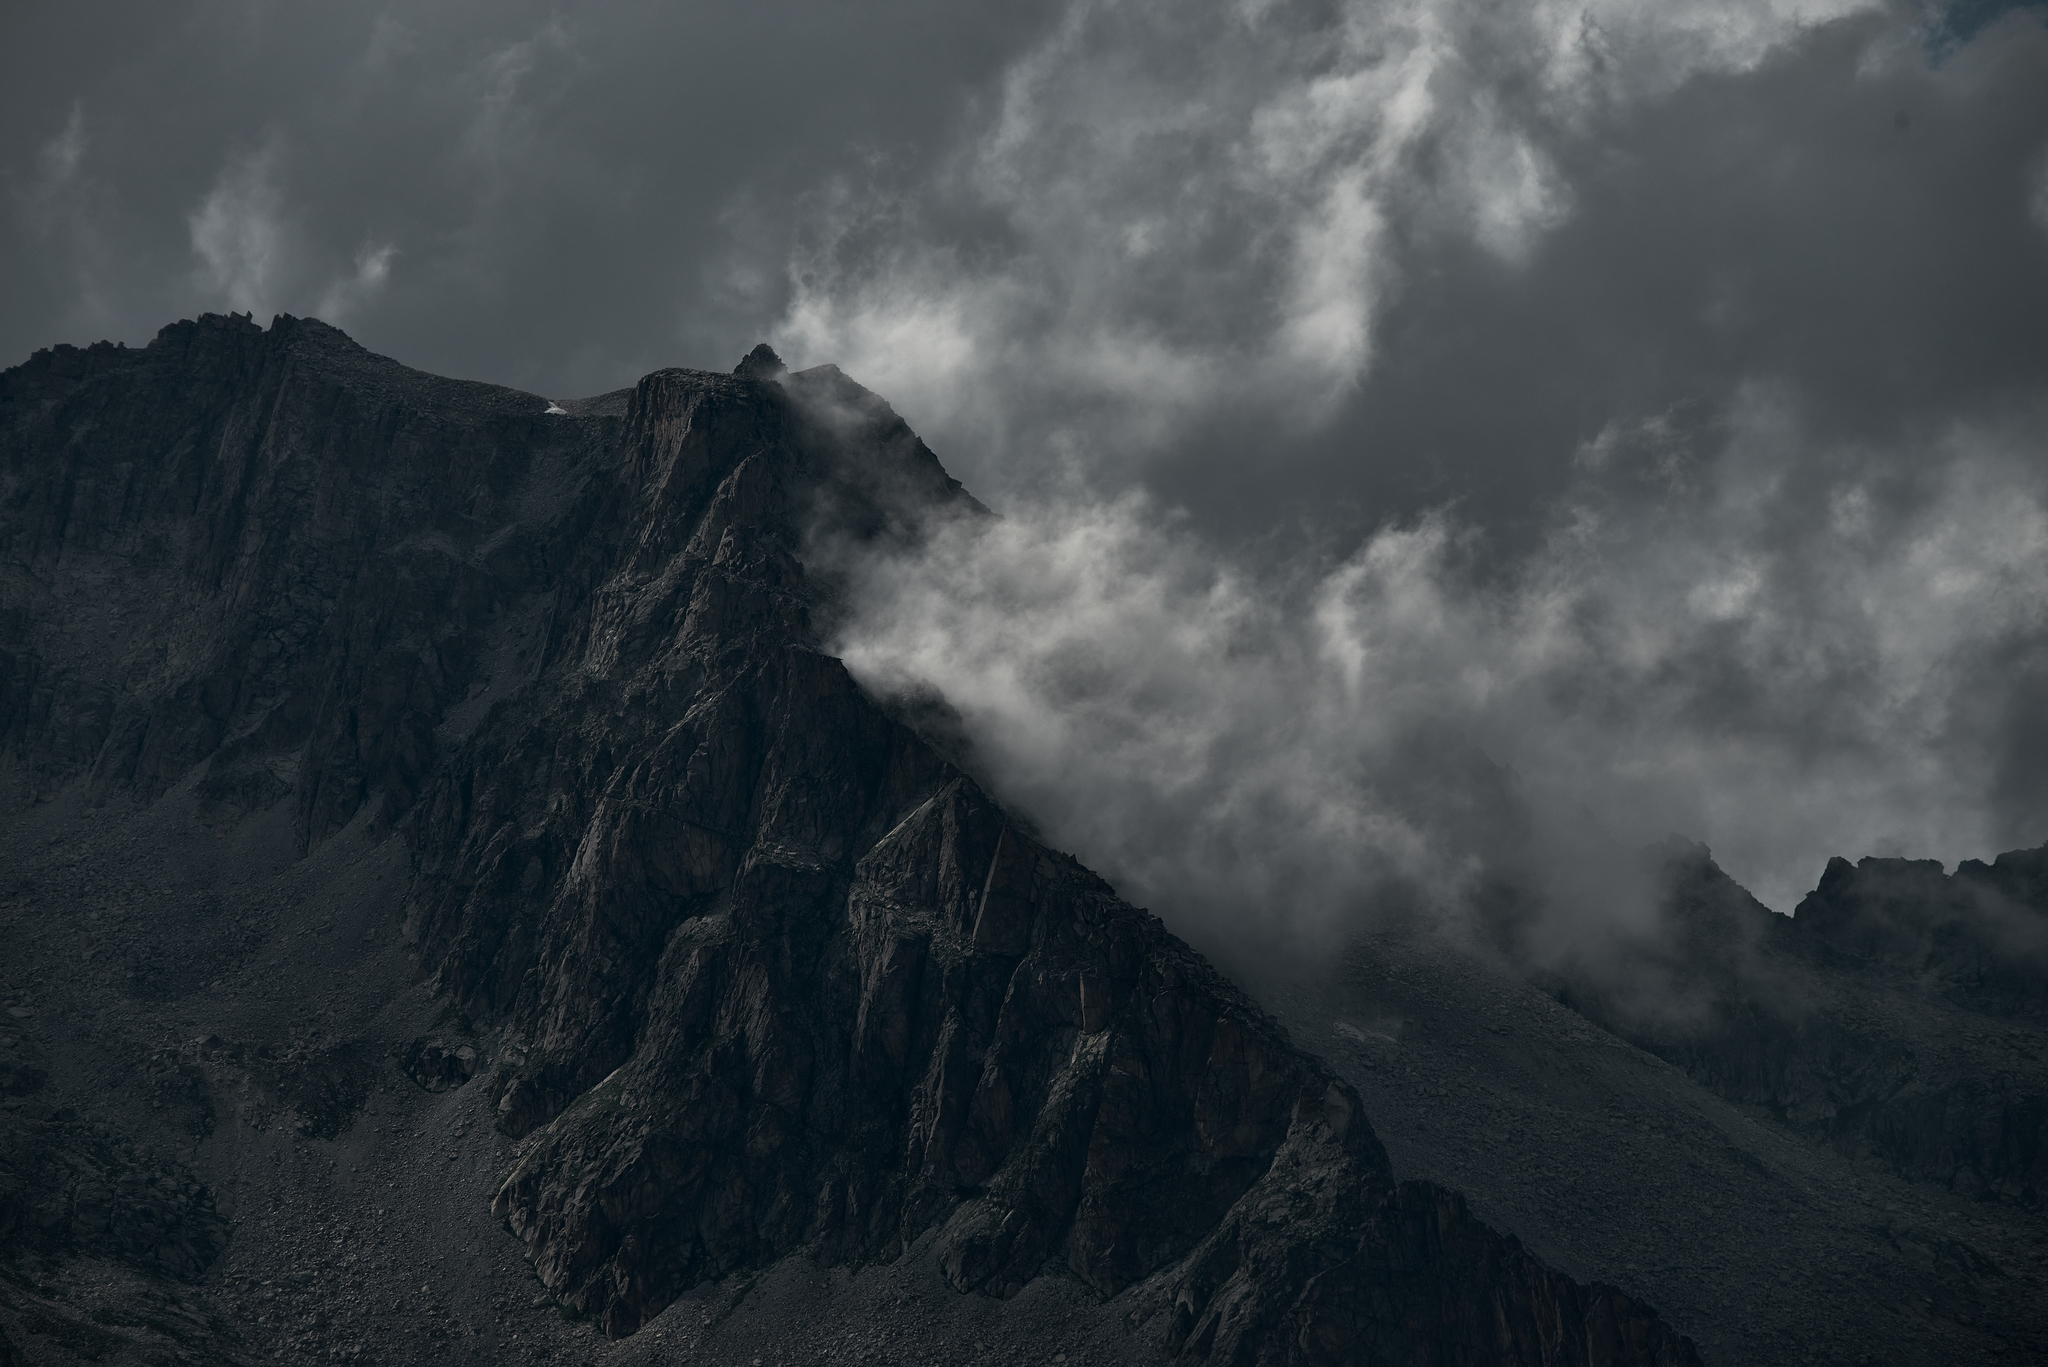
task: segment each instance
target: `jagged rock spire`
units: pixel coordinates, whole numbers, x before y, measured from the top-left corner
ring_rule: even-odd
[[[733,373],[740,378],[768,381],[777,379],[788,372],[788,368],[773,349],[764,342],[756,345],[736,367]]]

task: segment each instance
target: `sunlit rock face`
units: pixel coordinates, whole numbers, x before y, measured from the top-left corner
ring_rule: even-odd
[[[661,370],[622,394],[564,402],[405,371],[316,321],[209,318],[168,328],[149,348],[45,351],[0,379],[0,734],[35,796],[85,781],[104,802],[187,791],[223,832],[266,820],[302,856],[349,832],[406,847],[405,929],[418,968],[481,1044],[415,1037],[391,1062],[427,1093],[487,1085],[499,1129],[522,1140],[492,1207],[564,1306],[626,1336],[696,1283],[804,1253],[831,1265],[930,1257],[957,1291],[1007,1298],[1048,1274],[1128,1302],[1134,1354],[1212,1362],[1694,1363],[1692,1347],[1626,1294],[1556,1275],[1436,1186],[1395,1182],[1357,1094],[1199,956],[1012,814],[816,647],[834,608],[832,581],[803,563],[812,544],[915,540],[932,518],[987,516],[884,403],[829,367],[791,374],[763,347],[731,374]]]

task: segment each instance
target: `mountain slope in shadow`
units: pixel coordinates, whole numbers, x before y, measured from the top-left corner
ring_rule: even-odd
[[[844,1278],[902,1264],[986,1305],[1031,1301],[1033,1334],[1088,1332],[1127,1361],[1693,1363],[1693,1347],[1629,1294],[1555,1273],[1436,1185],[1397,1181],[1355,1090],[1159,923],[1028,831],[815,648],[832,593],[801,562],[808,536],[915,539],[927,518],[985,516],[888,406],[829,367],[789,375],[764,347],[730,375],[661,370],[628,392],[569,404],[410,372],[312,320],[211,317],[167,328],[150,347],[45,351],[0,378],[0,735],[11,769],[6,939],[12,1033],[39,1061],[12,1072],[6,1209],[32,1196],[35,1145],[108,1145],[154,1177],[69,1187],[70,1230],[10,1224],[0,1326],[30,1360],[264,1353],[308,1360],[587,1355],[592,1338],[522,1318],[491,1217],[502,1221],[563,1313],[618,1339],[649,1326],[700,1347],[733,1318],[772,1346],[816,1341],[819,1325],[742,1303],[757,1278],[796,1305],[802,1266]],[[159,1212],[178,1191],[184,1262],[148,1267],[78,1211]],[[1023,1321],[935,1308],[888,1345],[1001,1354]],[[135,1317],[135,1275],[169,1277],[159,1311]],[[676,1321],[711,1287],[737,1288],[721,1314]]]

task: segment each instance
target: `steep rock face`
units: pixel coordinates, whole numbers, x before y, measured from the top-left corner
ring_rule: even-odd
[[[44,351],[0,380],[0,715],[0,741],[45,794],[84,768],[101,788],[154,796],[205,764],[204,791],[234,812],[291,801],[302,842],[316,840],[351,821],[375,795],[381,822],[408,808],[433,764],[435,721],[469,687],[485,623],[507,595],[548,583],[550,548],[536,543],[514,502],[564,449],[593,439],[592,423],[557,424],[515,391],[425,377],[368,354],[322,323],[284,318],[267,332],[243,318],[211,317],[167,327],[149,347]],[[556,531],[573,535],[573,518],[549,509]]]
[[[459,852],[418,914],[418,931],[458,999],[527,1023],[501,1074],[500,1115],[515,1130],[554,1115],[496,1199],[548,1284],[612,1333],[628,1332],[690,1283],[808,1247],[834,1258],[889,1258],[935,1227],[944,1274],[960,1289],[1012,1294],[1053,1257],[1106,1296],[1161,1274],[1182,1309],[1178,1348],[1216,1360],[1350,1361],[1398,1323],[1414,1341],[1472,1360],[1560,1361],[1614,1319],[1625,1360],[1683,1360],[1689,1349],[1637,1307],[1543,1273],[1449,1204],[1433,1238],[1389,1233],[1403,1207],[1355,1097],[1198,958],[1078,865],[1027,838],[975,785],[864,699],[840,666],[800,644],[807,599],[794,560],[793,524],[819,507],[866,529],[901,520],[899,481],[868,439],[864,482],[843,471],[813,408],[777,429],[772,394],[716,377],[663,375],[642,383],[632,419],[646,510],[632,514],[632,594],[611,583],[594,590],[576,686],[491,721],[420,808],[422,848]],[[1326,1212],[1330,1249],[1305,1247],[1297,1219],[1238,1216],[1226,1248],[1184,1271],[1176,1265],[1261,1183]],[[1407,1268],[1410,1297],[1474,1295],[1465,1315],[1407,1309],[1381,1286]],[[602,776],[572,766],[576,738],[603,730]],[[1501,1339],[1496,1303],[1545,1328]],[[1448,1273],[1444,1245],[1492,1250]],[[946,496],[910,447],[921,498]],[[742,458],[723,467],[696,454],[714,441]],[[840,410],[871,402],[825,378]],[[556,888],[545,906],[516,889]],[[793,489],[827,491],[795,508]]]
[[[1980,1014],[2048,1021],[2048,847],[2000,854],[1991,864],[1967,859],[1948,877],[1938,862],[1889,858],[1831,859],[1818,885],[1796,908],[1792,938],[1809,958],[1908,979],[1938,998]]]
[[[1206,963],[1068,857],[1049,850],[813,646],[831,587],[802,569],[810,538],[916,537],[928,517],[985,515],[887,406],[829,367],[791,375],[763,348],[730,376],[662,370],[625,395],[545,410],[536,397],[413,375],[314,322],[209,319],[168,329],[149,349],[45,353],[0,379],[0,532],[9,556],[0,588],[0,737],[43,790],[78,777],[144,797],[189,782],[229,819],[288,800],[302,845],[355,820],[401,831],[415,862],[406,933],[451,1003],[500,1029],[489,1073],[502,1128],[529,1139],[496,1204],[550,1289],[615,1335],[631,1331],[691,1283],[808,1250],[827,1259],[892,1259],[923,1238],[960,1290],[1008,1296],[1056,1261],[1105,1296],[1128,1292],[1183,1359],[1222,1362],[1691,1363],[1692,1348],[1625,1295],[1554,1275],[1434,1187],[1396,1184],[1355,1095]]]
[[[2037,1205],[2048,1192],[2048,1040],[2040,1015],[2048,993],[2048,900],[2041,875],[2048,850],[2003,854],[1991,866],[1969,860],[1950,877],[1932,861],[1834,859],[1792,918],[1771,913],[1718,869],[1704,848],[1676,841],[1662,853],[1667,937],[1649,946],[1626,974],[1659,984],[1661,1007],[1622,996],[1612,985],[1617,975],[1567,975],[1558,988],[1566,1002],[1675,1064],[1731,1100],[1764,1107],[1792,1126],[1851,1153],[1875,1157],[1909,1178],[1938,1181],[1978,1197]]]
[[[1428,1183],[1407,1182],[1360,1210],[1355,1185],[1304,1148],[1290,1147],[1277,1156],[1274,1167],[1180,1271],[1169,1338],[1184,1360],[1253,1364],[1442,1363],[1681,1363],[1698,1361],[1689,1343],[1670,1334],[1649,1309],[1610,1287],[1579,1288],[1469,1217],[1461,1197]],[[1275,1227],[1289,1231],[1283,1240],[1264,1232]]]

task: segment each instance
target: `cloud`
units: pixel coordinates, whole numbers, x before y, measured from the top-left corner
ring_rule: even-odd
[[[1642,443],[1618,436],[1552,515],[1542,547],[1503,576],[1474,573],[1484,533],[1445,509],[1383,529],[1334,562],[1263,569],[1230,556],[1138,492],[1103,501],[1078,485],[945,530],[921,556],[836,554],[850,569],[854,610],[834,648],[878,695],[936,688],[958,712],[989,780],[1062,844],[1193,933],[1240,948],[1281,941],[1312,949],[1417,898],[1448,924],[1462,923],[1489,877],[1532,879],[1551,895],[1537,948],[1560,953],[1645,914],[1643,901],[1612,896],[1628,874],[1617,853],[1676,832],[1709,842],[1723,865],[1770,904],[1788,912],[1835,850],[1962,858],[2048,837],[2048,804],[2000,799],[2000,728],[1982,725],[1996,661],[2048,648],[2048,475],[2038,463],[2038,412],[1999,430],[1955,426],[1922,448],[1876,452],[1818,448],[1788,396],[1759,388],[1715,416],[1710,442],[1673,454],[1667,426]]]
[[[37,153],[39,180],[42,186],[52,189],[69,183],[76,178],[88,144],[85,128],[82,102],[74,101],[63,130],[43,144]]]
[[[1297,429],[1326,423],[1376,364],[1381,320],[1408,283],[1415,244],[1445,238],[1474,244],[1508,268],[1524,266],[1545,235],[1570,218],[1575,195],[1552,150],[1591,121],[1707,73],[1742,73],[1815,26],[1863,8],[1855,3],[1497,7],[1456,1],[1250,6],[1219,1],[1204,5],[1074,3],[1045,41],[1010,66],[990,116],[877,232],[851,226],[871,213],[866,197],[846,188],[812,205],[812,247],[797,256],[778,344],[877,377],[906,408],[935,417],[948,445],[982,451],[1048,433],[1027,415],[1060,404],[1124,459],[1178,443],[1222,409],[1279,416]],[[985,390],[971,412],[953,397],[968,374]],[[939,354],[931,366],[906,363],[923,345]]]
[[[16,221],[31,236],[46,242],[87,226],[90,220],[90,189],[82,170],[89,143],[82,102],[73,101],[61,130],[38,143],[34,150],[34,172],[25,183],[12,187]]]
[[[209,192],[187,218],[192,252],[201,259],[200,277],[205,287],[235,311],[268,313],[279,301],[274,292],[287,264],[283,197],[273,179],[281,148],[273,137],[253,151],[232,157],[223,167]]]
[[[41,236],[22,215],[0,224],[0,288],[12,305],[0,319],[0,344],[17,358],[54,341],[148,340],[167,320],[222,306],[316,311],[355,270],[363,244],[401,246],[383,290],[345,295],[349,329],[368,345],[427,369],[570,395],[614,389],[663,364],[730,365],[782,313],[793,204],[873,148],[921,168],[1004,64],[1048,23],[1049,0],[974,11],[924,0],[860,10],[816,0],[729,11],[515,0],[486,8],[182,8],[119,0],[92,12],[51,11],[30,42],[0,53],[9,117],[0,121],[0,177],[20,193],[37,175],[41,145],[82,105],[86,177],[103,186],[100,312],[84,311],[63,235]],[[735,293],[716,286],[751,270],[766,288]],[[761,206],[736,237],[736,204]],[[264,277],[264,225],[275,230]]]
[[[1308,939],[1394,894],[1453,909],[1517,848],[1565,849],[1581,806],[1618,831],[1698,835],[1779,906],[1834,852],[1982,853],[2040,839],[2048,778],[2048,649],[2028,614],[2048,340],[2042,128],[2048,127],[2048,26],[2019,9],[1965,31],[1925,7],[1840,3],[1412,0],[840,5],[807,0],[734,11],[512,0],[470,9],[51,10],[47,40],[6,53],[0,164],[16,204],[0,265],[8,346],[151,336],[166,319],[218,306],[340,313],[364,344],[426,369],[563,394],[603,392],[676,362],[723,369],[763,337],[799,364],[832,360],[889,397],[974,491],[1010,514],[990,542],[872,571],[852,652],[872,678],[926,674],[969,713],[1002,783],[1163,911],[1232,926],[1264,907]]]
[[[382,290],[389,280],[391,263],[397,252],[395,245],[388,243],[365,243],[356,254],[353,273],[334,282],[323,295],[316,309],[317,316],[331,323],[342,325],[355,310]]]
[[[2031,216],[2044,232],[2048,232],[2048,150],[2044,150],[2031,169],[2027,191],[2027,206]]]
[[[471,116],[461,144],[466,153],[498,176],[532,175],[542,169],[533,159],[545,146],[543,123],[538,116],[549,99],[534,89],[540,77],[556,77],[548,83],[559,88],[563,81],[549,64],[573,59],[571,35],[560,19],[552,16],[526,37],[494,47],[475,61],[461,78],[471,104]],[[381,28],[372,41],[372,52],[381,57],[389,42]]]
[[[796,356],[835,360],[889,394],[1007,520],[947,534],[928,558],[856,569],[857,611],[837,645],[880,693],[933,685],[955,706],[993,782],[1062,842],[1186,927],[1219,939],[1319,942],[1397,904],[1465,918],[1490,879],[1513,874],[1549,896],[1538,939],[1555,951],[1643,916],[1645,892],[1606,856],[1675,831],[1702,840],[1766,902],[1789,911],[1832,853],[1973,857],[2048,839],[2047,729],[2023,720],[2047,697],[2042,442],[2048,398],[2037,366],[2048,277],[2013,177],[2034,182],[2048,43],[2024,25],[1940,51],[1915,16],[1858,5],[1416,5],[1080,6],[1007,73],[992,112],[923,183],[842,178],[812,209],[779,339]]]
[[[87,156],[92,144],[82,100],[72,100],[61,130],[41,141],[34,149],[34,171],[25,184],[13,186],[13,220],[25,237],[35,242],[51,268],[45,278],[57,281],[72,294],[74,311],[91,317],[104,310],[99,281],[104,264],[103,224],[113,206],[109,188],[88,172]]]
[[[231,155],[220,169],[209,191],[187,217],[191,251],[199,258],[198,283],[217,306],[258,315],[307,310],[331,323],[345,324],[380,295],[388,283],[398,248],[389,241],[366,241],[358,246],[349,265],[337,271],[328,265],[330,251],[320,240],[320,233],[289,202],[281,183],[286,152],[281,135],[273,133],[254,149]]]

